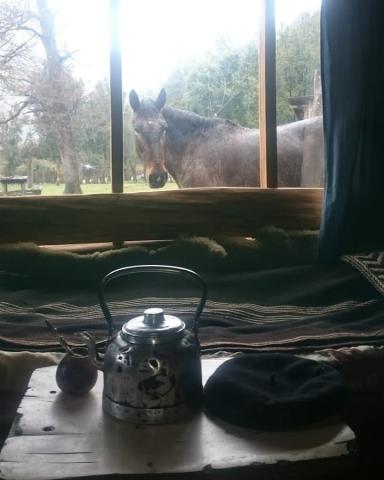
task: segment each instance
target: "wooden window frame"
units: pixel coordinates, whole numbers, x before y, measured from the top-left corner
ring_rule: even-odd
[[[319,228],[321,216],[323,188],[277,188],[276,107],[275,56],[275,17],[274,0],[260,0],[262,5],[260,45],[260,154],[261,188],[207,188],[141,193],[123,193],[123,134],[121,56],[118,32],[118,8],[120,0],[110,0],[111,10],[111,136],[112,194],[88,195],[17,197],[0,197],[0,243],[33,242],[47,245],[60,244],[172,239],[183,234],[213,236],[254,236],[262,226],[272,225],[291,230]]]
[[[120,34],[119,23],[119,13],[121,0],[110,0],[110,95],[111,117],[111,165],[112,193],[123,193],[124,189],[124,174],[123,169],[124,147],[123,134],[124,136],[123,121],[123,97],[122,74],[122,63]]]

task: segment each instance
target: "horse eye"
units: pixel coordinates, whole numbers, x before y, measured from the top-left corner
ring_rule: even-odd
[[[142,135],[143,133],[142,129],[140,128],[134,128],[134,132],[139,135]]]
[[[139,155],[144,153],[145,149],[143,144],[141,143],[143,142],[137,142],[136,144],[136,148],[137,152]]]

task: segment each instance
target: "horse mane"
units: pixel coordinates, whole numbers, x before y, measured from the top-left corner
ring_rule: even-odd
[[[241,128],[239,125],[232,121],[226,119],[205,117],[192,112],[165,106],[162,110],[162,113],[169,127],[174,128],[182,135],[195,135],[210,129],[222,126],[226,126],[232,128]]]

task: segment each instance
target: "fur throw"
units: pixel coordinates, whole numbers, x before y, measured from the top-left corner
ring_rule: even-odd
[[[110,271],[124,266],[146,264],[165,264],[186,267],[201,273],[214,273],[223,274],[262,270],[314,263],[317,257],[318,231],[307,231],[289,232],[273,227],[261,230],[255,238],[237,238],[211,239],[203,237],[183,237],[167,243],[132,245],[123,248],[86,254],[52,250],[31,244],[6,245],[0,248],[0,279],[10,284],[20,285],[25,277],[47,284],[54,282],[56,287],[60,284],[65,285],[69,281],[81,284],[86,281],[97,285],[102,277]]]

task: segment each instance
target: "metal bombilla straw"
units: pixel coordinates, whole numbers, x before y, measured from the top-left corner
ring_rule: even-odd
[[[74,357],[81,357],[81,355],[77,354],[69,345],[67,341],[65,339],[51,323],[46,319],[45,318],[45,322],[50,332],[56,337],[60,344],[68,354]]]

